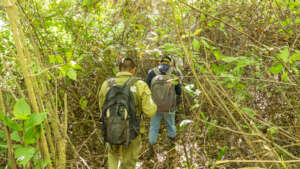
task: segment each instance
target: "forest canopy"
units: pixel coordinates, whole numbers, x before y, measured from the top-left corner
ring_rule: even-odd
[[[213,168],[244,169],[252,167],[261,168],[296,169],[300,167],[300,2],[296,0],[111,0],[0,0],[0,162],[0,168],[58,168],[107,168],[107,156],[101,131],[100,112],[98,104],[100,87],[105,80],[116,75],[121,57],[132,57],[137,64],[137,76],[145,79],[148,70],[156,66],[161,57],[168,56],[173,58],[175,68],[182,74],[180,82],[183,90],[182,101],[176,113],[176,125],[179,133],[176,142],[176,153],[170,154],[165,148],[168,141],[164,128],[160,132],[161,136],[157,145],[158,155],[157,159],[147,161],[144,157],[147,150],[147,136],[143,138],[143,151],[140,157],[139,168]],[[149,120],[146,120],[145,129],[149,130]]]

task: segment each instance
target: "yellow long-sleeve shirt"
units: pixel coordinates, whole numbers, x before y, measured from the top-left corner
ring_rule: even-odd
[[[139,80],[129,89],[132,91],[135,98],[135,103],[140,103],[141,105],[140,106],[136,105],[136,107],[138,111],[138,113],[143,113],[147,116],[151,118],[156,113],[157,107],[153,100],[152,101],[151,92],[148,86],[144,81],[140,80]],[[107,79],[102,85],[99,96],[99,105],[101,111],[102,109],[107,92],[109,87]],[[120,72],[116,74],[115,83],[118,85],[123,85],[131,76],[132,78],[132,74],[128,72]],[[145,129],[143,124],[141,120],[141,128],[140,132],[143,133]]]

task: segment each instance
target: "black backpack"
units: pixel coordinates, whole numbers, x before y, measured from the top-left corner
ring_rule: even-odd
[[[127,80],[124,85],[120,86],[116,85],[114,78],[108,80],[109,86],[110,88],[108,89],[102,110],[103,113],[102,116],[103,127],[102,128],[104,137],[104,141],[109,143],[111,145],[123,145],[128,146],[131,142],[134,139],[138,136],[140,127],[140,121],[138,117],[137,118],[137,113],[136,104],[134,100],[134,96],[130,89],[133,84],[140,79],[133,77]]]

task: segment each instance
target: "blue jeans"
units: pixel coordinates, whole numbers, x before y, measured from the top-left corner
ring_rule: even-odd
[[[150,123],[149,138],[149,142],[152,147],[155,143],[156,143],[158,135],[158,133],[160,129],[160,123],[162,118],[166,119],[165,120],[168,133],[168,137],[171,138],[175,138],[176,134],[175,117],[175,112],[157,112],[156,115],[153,116]]]

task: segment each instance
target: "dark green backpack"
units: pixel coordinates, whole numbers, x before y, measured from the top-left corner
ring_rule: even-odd
[[[136,105],[134,100],[134,96],[130,89],[133,84],[139,79],[135,78],[131,78],[125,82],[125,84],[121,86],[116,85],[114,78],[108,80],[109,86],[110,87],[107,93],[102,110],[103,113],[102,118],[103,126],[102,128],[105,142],[107,142],[111,145],[123,145],[128,146],[131,142],[131,141],[137,137],[139,133],[140,123],[139,119],[137,115]]]

